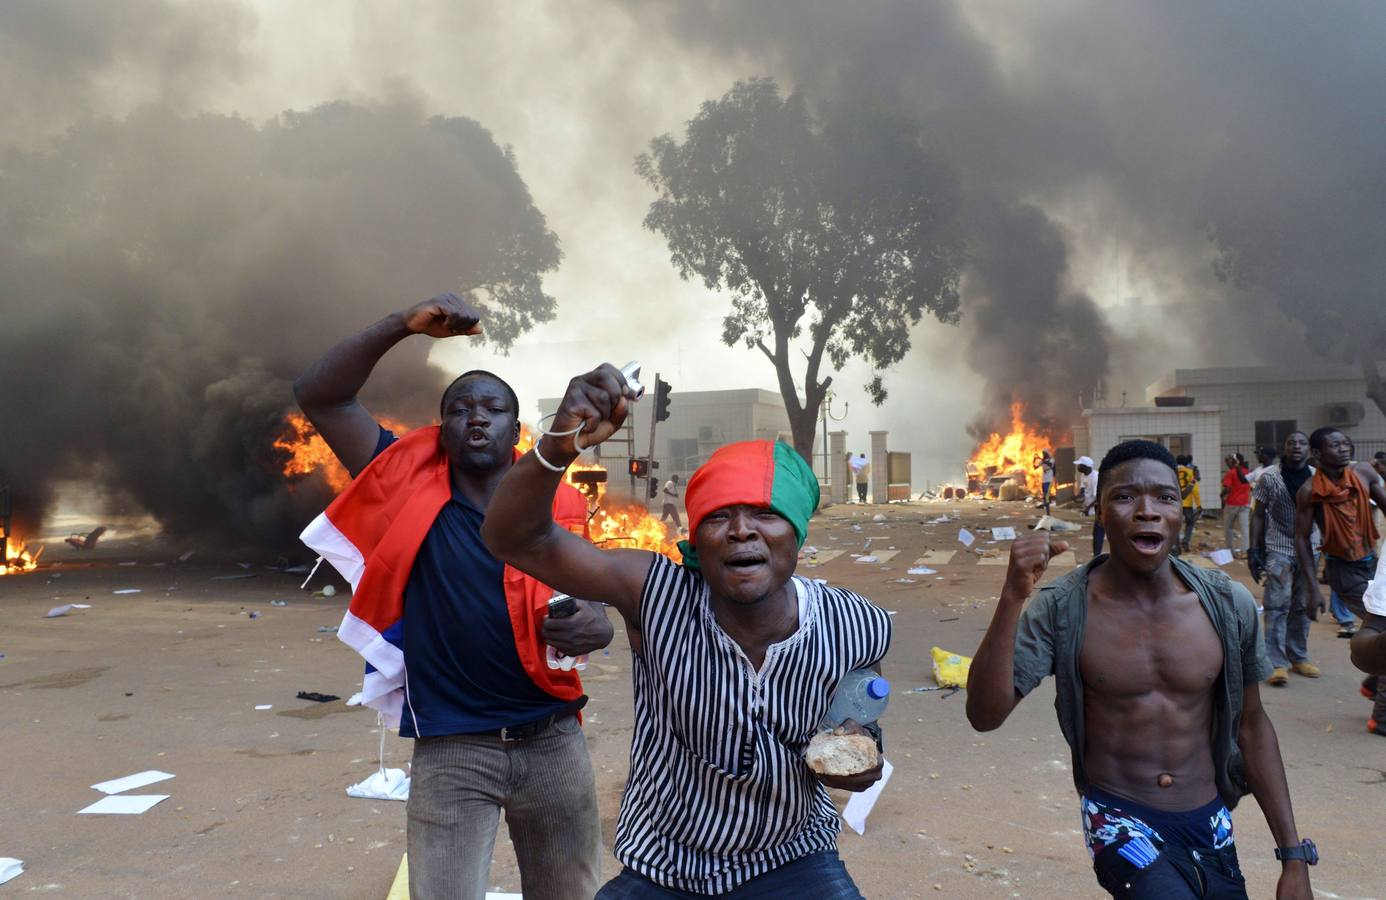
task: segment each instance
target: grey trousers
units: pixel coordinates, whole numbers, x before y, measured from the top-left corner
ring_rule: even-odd
[[[472,735],[421,738],[415,740],[407,814],[407,841],[410,900],[484,900],[500,814],[503,809],[521,875],[521,890],[526,900],[590,900],[599,888],[602,850],[594,777],[584,736],[576,716],[566,716],[535,737],[524,741],[503,742],[500,737]]]
[[[1228,505],[1223,507],[1223,521],[1227,548],[1239,552],[1245,552],[1248,548],[1249,540],[1249,507]]]
[[[1277,668],[1288,668],[1291,664],[1308,660],[1307,638],[1309,626],[1304,586],[1296,576],[1297,568],[1294,560],[1284,554],[1269,552],[1266,559],[1266,573],[1263,599],[1265,644],[1271,664]]]

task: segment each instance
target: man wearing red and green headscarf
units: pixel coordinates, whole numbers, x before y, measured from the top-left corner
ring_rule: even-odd
[[[890,643],[889,615],[857,594],[793,575],[819,495],[817,479],[801,456],[782,442],[750,441],[722,447],[691,477],[685,495],[690,530],[682,567],[648,550],[600,550],[562,529],[552,519],[552,499],[566,469],[581,449],[601,443],[621,427],[634,396],[618,370],[606,365],[571,381],[548,434],[511,468],[488,509],[482,535],[493,554],[527,574],[575,597],[600,597],[623,614],[634,651],[635,727],[629,772],[613,852],[626,868],[597,894],[597,900],[724,895],[786,896],[811,884],[814,898],[860,900],[860,893],[836,853],[839,817],[824,787],[862,791],[880,778],[881,766],[853,776],[815,775],[802,758],[810,739],[817,731],[838,683],[851,670],[878,666]]]

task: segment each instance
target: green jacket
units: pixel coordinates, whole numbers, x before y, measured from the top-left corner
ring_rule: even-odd
[[[1056,676],[1056,707],[1060,728],[1071,749],[1074,783],[1081,794],[1086,788],[1083,682],[1078,664],[1086,627],[1088,575],[1093,567],[1107,559],[1104,554],[1041,589],[1026,607],[1019,620],[1015,646],[1014,687],[1021,696],[1027,695],[1048,675]],[[1249,791],[1242,754],[1237,742],[1245,685],[1261,681],[1271,673],[1255,601],[1248,590],[1221,571],[1197,568],[1177,557],[1170,558],[1176,572],[1197,594],[1223,644],[1223,672],[1216,689],[1212,737],[1216,782],[1222,800],[1230,810]]]

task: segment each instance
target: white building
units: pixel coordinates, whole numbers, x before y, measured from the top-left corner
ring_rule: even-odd
[[[1084,422],[1074,429],[1075,453],[1092,457],[1096,464],[1116,444],[1129,439],[1146,439],[1162,444],[1176,456],[1191,455],[1202,479],[1200,498],[1204,509],[1221,509],[1219,494],[1223,467],[1222,407],[1196,405],[1192,406],[1159,406],[1086,409],[1083,413]]]
[[[653,457],[660,464],[656,474],[662,480],[676,473],[684,480],[718,448],[737,441],[782,439],[792,443],[789,420],[781,394],[757,388],[716,391],[678,391],[676,387],[670,396],[669,419],[657,424]],[[647,385],[647,394],[634,408],[633,449],[613,439],[600,447],[604,459],[618,461],[604,462],[613,471],[623,467],[628,456],[643,457],[649,453],[650,418],[654,413],[653,385]],[[541,413],[547,415],[558,409],[559,398],[543,398],[538,403]],[[815,453],[821,453],[820,442],[815,442]]]
[[[1191,454],[1203,478],[1202,503],[1208,509],[1220,508],[1219,490],[1225,455],[1240,451],[1254,465],[1254,450],[1262,445],[1279,449],[1290,431],[1310,432],[1319,427],[1333,425],[1353,440],[1358,459],[1368,459],[1377,451],[1386,449],[1386,418],[1366,396],[1366,383],[1359,368],[1326,365],[1315,367],[1245,367],[1173,370],[1146,389],[1149,406],[1087,409],[1074,432],[1075,452],[1099,460],[1114,444],[1129,438],[1145,438],[1159,442],[1177,455]]]
[[[1171,397],[1192,398],[1197,406],[1216,406],[1222,409],[1222,440],[1227,451],[1238,450],[1251,459],[1257,446],[1271,446],[1279,449],[1289,432],[1297,430],[1308,433],[1321,426],[1333,425],[1354,441],[1359,459],[1369,458],[1374,451],[1386,449],[1386,418],[1366,396],[1366,383],[1359,368],[1327,365],[1315,367],[1251,367],[1173,370],[1147,388],[1147,398],[1153,403]]]

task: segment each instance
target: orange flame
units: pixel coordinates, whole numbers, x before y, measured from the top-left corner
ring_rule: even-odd
[[[575,482],[574,474],[585,471],[608,471],[597,462],[579,459],[570,466],[565,479],[584,493],[594,510],[589,520],[589,530],[592,541],[601,547],[643,549],[661,553],[676,561],[682,561],[676,544],[680,536],[635,500],[614,500],[608,497],[605,482],[590,486]],[[293,482],[319,472],[334,491],[341,492],[350,482],[350,477],[322,438],[302,414],[292,413],[286,417],[285,433],[272,444],[289,455],[283,466],[283,476]],[[539,434],[522,422],[518,450],[527,452],[534,447]],[[381,418],[381,424],[399,436],[410,430],[401,423]]]
[[[341,492],[351,481],[350,475],[337,459],[335,455],[309,421],[300,413],[289,413],[286,417],[284,433],[273,441],[273,447],[289,454],[282,468],[283,476],[292,483],[319,472],[334,492]],[[410,429],[402,423],[388,418],[380,418],[380,424],[400,437]]]
[[[0,559],[0,575],[18,574],[32,571],[37,568],[39,558],[43,550],[42,545],[36,550],[30,550],[22,539],[10,536],[5,539],[3,559]]]
[[[592,541],[599,546],[611,549],[643,549],[663,554],[676,562],[681,562],[682,556],[677,547],[680,536],[636,500],[614,500],[607,495],[607,483],[596,483],[594,492],[575,480],[575,473],[587,471],[610,471],[599,463],[580,458],[568,467],[565,480],[585,493],[594,509],[589,520],[589,533]],[[538,434],[530,427],[522,423],[520,440],[516,447],[522,452],[529,452],[537,442]]]
[[[1041,429],[1028,425],[1025,421],[1025,406],[1018,401],[1011,404],[1011,431],[1006,434],[993,433],[977,448],[969,462],[969,468],[975,467],[984,478],[990,468],[996,475],[1021,474],[1030,493],[1037,494],[1042,491],[1042,470],[1034,466],[1046,448],[1052,453],[1056,444],[1055,436]]]

